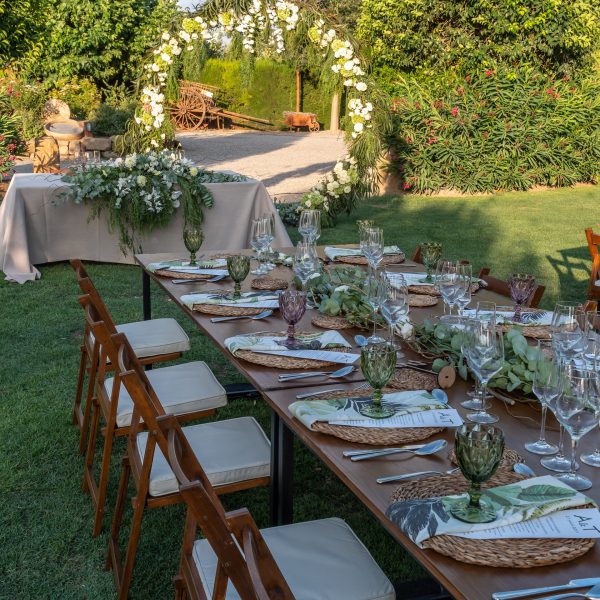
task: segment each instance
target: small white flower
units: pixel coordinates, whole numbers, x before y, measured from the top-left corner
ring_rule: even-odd
[[[362,92],[367,90],[367,84],[363,82],[358,82],[355,87],[356,87],[357,90]]]
[[[345,186],[344,189],[344,193],[350,193],[351,191],[351,186]]]
[[[354,130],[354,132],[359,133],[363,131],[364,127],[363,123],[357,122],[359,123],[355,123],[353,128]]]
[[[139,186],[142,187],[146,184],[146,177],[142,175],[138,175],[140,176],[137,176],[136,181]]]
[[[406,323],[401,324],[400,329],[400,334],[402,338],[407,339],[411,338],[414,332],[414,328],[411,322],[409,321],[404,322]]]
[[[167,41],[169,41],[171,36],[170,35],[169,33],[165,32],[162,35],[162,40]]]
[[[198,170],[195,166],[190,168],[190,174],[194,177],[196,177],[198,174]]]

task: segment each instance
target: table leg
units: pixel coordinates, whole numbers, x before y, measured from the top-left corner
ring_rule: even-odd
[[[292,432],[273,410],[271,424],[271,479],[270,516],[272,526],[288,524],[293,522],[293,471],[294,465],[293,447],[294,438]]]
[[[151,303],[150,282],[150,278],[148,273],[143,268],[142,273],[142,283],[143,305],[143,316],[144,320],[151,320]]]

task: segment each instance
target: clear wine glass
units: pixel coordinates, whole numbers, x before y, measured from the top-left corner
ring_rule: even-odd
[[[576,465],[577,447],[581,438],[597,426],[600,418],[600,397],[597,373],[578,369],[571,366],[566,369],[562,387],[555,403],[555,415],[570,435],[572,448],[571,457],[571,466],[569,472],[558,477],[562,482],[579,491],[588,489],[593,485],[590,480],[576,472]]]
[[[550,443],[545,439],[545,427],[547,412],[550,403],[554,401],[560,392],[560,365],[555,359],[551,343],[545,340],[538,340],[537,348],[538,352],[538,357],[536,367],[534,372],[533,385],[533,391],[540,402],[542,412],[539,438],[537,441],[527,443],[523,446],[531,453],[544,456],[557,454],[558,450],[558,446]]]
[[[472,264],[463,264],[459,263],[457,266],[459,277],[459,282],[461,293],[456,299],[456,303],[458,306],[459,318],[461,322],[463,321],[465,308],[470,304],[472,297],[471,289],[472,285]]]
[[[597,331],[592,329],[588,334],[588,344],[585,353],[585,363],[586,369],[597,374],[600,370],[600,336]],[[584,463],[593,467],[600,468],[600,446],[597,446],[594,452],[586,454],[580,456],[580,460]],[[595,323],[600,323],[600,316],[596,312],[592,317]]]
[[[365,241],[361,241],[361,247],[372,271],[376,271],[384,256],[384,236],[382,228],[365,228]]]
[[[504,344],[503,335],[489,322],[471,321],[470,326],[465,332],[466,337],[465,346],[469,366],[482,385],[485,394],[488,382],[501,370],[504,364]],[[484,400],[481,409],[467,415],[467,419],[476,423],[490,424],[498,421],[498,417],[487,412]]]
[[[366,339],[371,344],[383,343],[386,339],[376,334],[377,314],[383,303],[387,295],[388,283],[386,279],[376,272],[374,270],[365,282],[365,292],[367,301],[373,310],[373,334]]]
[[[556,305],[553,314],[551,325],[551,333],[553,346],[556,353],[561,360],[568,364],[582,358],[582,356],[586,343],[586,322],[582,315],[585,311],[580,304],[560,301]]]
[[[266,223],[265,227],[266,229],[265,233],[268,240],[265,250],[266,262],[265,260],[264,268],[268,271],[273,270],[276,266],[271,260],[273,254],[273,250],[271,246],[272,243],[275,238],[275,213],[266,213],[261,217]]]
[[[301,241],[297,245],[293,259],[293,270],[295,274],[301,282],[303,291],[305,291],[308,280],[316,273],[320,271],[320,262],[316,248],[314,245],[308,242]]]
[[[521,320],[521,315],[522,305],[529,299],[535,288],[536,281],[534,276],[526,274],[516,273],[510,275],[507,282],[509,287],[511,298],[515,303],[515,310],[513,318],[514,322],[519,323]]]
[[[462,295],[461,277],[456,263],[446,262],[436,274],[435,284],[441,295],[444,302],[449,307],[449,314],[442,317],[441,320],[454,323],[453,310],[458,298]]]
[[[387,322],[389,326],[389,334],[388,343],[394,344],[395,330],[396,326],[407,319],[409,311],[409,305],[408,288],[406,282],[399,273],[400,277],[395,277],[391,282],[388,276],[389,285],[386,288],[386,295],[381,305],[381,314]]]
[[[314,242],[318,231],[320,236],[320,224],[321,214],[320,210],[310,209],[312,210],[303,210],[300,214],[298,229],[299,233],[302,235],[305,242]]]
[[[252,271],[252,275],[263,275],[269,271],[264,268],[261,258],[262,254],[265,249],[266,238],[264,234],[265,230],[264,219],[253,219],[251,222],[250,245],[257,253],[258,268]]]

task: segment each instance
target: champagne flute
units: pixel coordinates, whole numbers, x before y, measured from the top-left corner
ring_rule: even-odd
[[[502,333],[488,322],[475,321],[471,326],[467,334],[466,346],[467,350],[467,359],[471,369],[482,384],[484,399],[487,389],[487,385],[493,376],[501,370],[504,364],[504,341]],[[473,413],[467,414],[467,419],[476,423],[490,424],[498,421],[498,417],[487,412],[485,401],[482,401],[482,408]]]
[[[241,298],[241,283],[244,281],[248,274],[250,269],[250,258],[244,255],[228,256],[227,259],[227,266],[230,276],[235,284],[234,288],[233,299],[237,299]]]
[[[201,229],[188,224],[186,224],[183,231],[183,239],[185,247],[190,253],[189,266],[197,266],[196,258],[196,254],[202,244],[204,237]]]
[[[279,306],[281,315],[288,325],[287,338],[283,345],[289,349],[295,349],[302,345],[295,339],[295,325],[300,321],[306,310],[306,292],[293,289],[289,289],[282,292],[279,296]]]
[[[455,435],[455,453],[457,463],[463,475],[471,484],[468,494],[468,501],[455,501],[450,509],[451,515],[462,521],[470,523],[486,523],[494,521],[498,515],[491,504],[481,499],[481,484],[490,479],[497,469],[502,459],[505,444],[502,430],[498,427],[479,424],[465,424],[457,428]]]
[[[536,281],[534,276],[526,274],[517,273],[509,275],[508,282],[511,298],[515,303],[513,321],[517,323],[521,322],[521,315],[522,305],[529,299],[535,288]]]
[[[361,350],[361,368],[366,380],[374,390],[372,401],[359,407],[359,412],[365,416],[372,418],[387,418],[395,415],[395,409],[391,406],[382,404],[382,388],[385,387],[395,372],[397,359],[396,349],[392,344],[386,343],[364,345]]]
[[[598,375],[594,372],[568,367],[563,378],[561,390],[555,402],[555,416],[570,434],[572,449],[570,470],[557,478],[577,491],[589,489],[593,484],[590,480],[576,472],[576,460],[578,444],[581,438],[598,425],[600,417],[600,395]]]
[[[545,340],[539,340],[537,346],[538,356],[534,373],[533,384],[533,391],[540,402],[542,410],[539,439],[535,442],[526,443],[524,446],[529,452],[540,455],[555,455],[558,451],[558,446],[549,443],[545,438],[545,427],[547,411],[549,405],[558,395],[560,391],[560,373],[558,361],[555,361],[552,349],[551,343]]]
[[[386,339],[376,334],[377,314],[386,297],[388,284],[387,280],[375,271],[374,270],[365,282],[365,288],[367,302],[373,310],[373,334],[367,338],[367,341],[372,344],[382,343]]]

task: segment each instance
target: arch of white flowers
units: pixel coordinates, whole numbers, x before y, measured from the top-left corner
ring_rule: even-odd
[[[177,57],[184,52],[193,51],[198,43],[219,45],[236,33],[241,35],[242,45],[249,54],[256,54],[260,43],[273,55],[282,55],[286,49],[286,32],[294,32],[302,18],[306,25],[308,39],[327,61],[333,73],[347,90],[347,114],[351,124],[348,128],[351,141],[349,154],[337,163],[332,171],[304,197],[303,202],[306,206],[333,213],[350,207],[365,173],[373,170],[374,164],[379,157],[379,151],[361,152],[361,137],[377,138],[373,129],[374,102],[370,97],[374,87],[367,74],[364,60],[360,58],[355,45],[334,27],[329,27],[314,9],[285,0],[253,0],[244,15],[229,10],[220,13],[214,18],[190,15],[183,18],[176,31],[166,31],[162,34],[161,43],[153,52],[153,60],[145,65],[143,70],[140,103],[129,131],[130,138],[136,140],[137,149],[148,150],[162,148],[169,139],[168,116],[165,93],[169,72]]]

